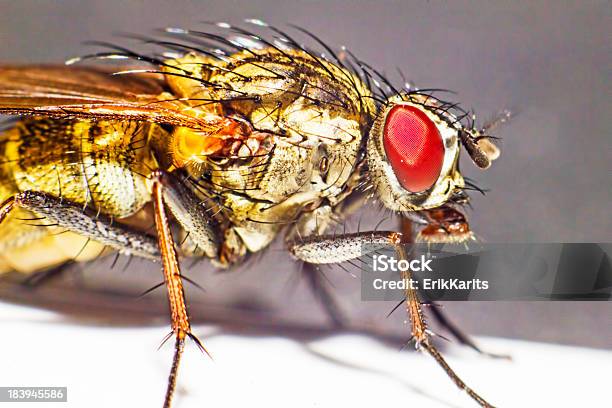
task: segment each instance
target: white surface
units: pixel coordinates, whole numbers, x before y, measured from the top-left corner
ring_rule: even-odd
[[[202,355],[193,344],[188,347],[181,367],[175,407],[326,407],[476,407],[475,403],[456,388],[432,359],[423,354],[399,351],[370,338],[352,335],[340,335],[307,344],[283,338],[250,338],[233,335],[216,335],[213,327],[199,327],[194,329],[214,357],[214,362]],[[20,403],[1,403],[1,408],[15,406],[20,408],[49,406],[84,407],[161,407],[172,352],[172,340],[157,352],[158,343],[168,331],[166,327],[146,328],[103,328],[66,324],[54,313],[0,304],[0,323],[2,330],[0,353],[0,386],[68,386],[68,404]],[[451,365],[470,386],[498,407],[605,407],[610,383],[609,370],[612,365],[612,352],[499,339],[478,339],[490,351],[512,353],[514,362],[493,360],[479,356],[458,346],[453,346],[445,353]]]

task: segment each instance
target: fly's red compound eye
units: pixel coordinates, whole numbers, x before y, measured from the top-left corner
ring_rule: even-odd
[[[444,148],[442,138],[434,122],[421,110],[415,107],[406,105],[399,105],[392,108],[387,115],[383,133],[383,143],[388,160],[400,184],[409,191],[416,192],[427,190],[435,183],[439,176],[442,168],[444,156]]]

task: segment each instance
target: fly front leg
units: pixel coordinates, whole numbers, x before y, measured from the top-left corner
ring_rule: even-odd
[[[416,242],[435,243],[461,243],[474,239],[465,215],[455,208],[448,206],[443,206],[438,208],[421,211],[419,220],[428,223],[416,236]],[[479,353],[489,357],[495,358],[510,359],[508,355],[492,353],[483,350],[466,334],[449,319],[444,312],[434,305],[430,310],[433,317],[438,323],[452,334],[452,336],[462,344],[471,348]],[[405,215],[401,219],[401,228],[405,237],[412,237],[412,222]]]
[[[315,264],[334,264],[352,260],[384,248],[390,245],[394,247],[399,258],[408,260],[404,244],[411,241],[411,230],[403,233],[388,231],[380,231],[378,232],[365,232],[346,234],[338,236],[328,235],[309,237],[291,242],[289,248],[292,254],[298,259]],[[406,295],[406,309],[410,318],[412,329],[412,334],[411,338],[415,343],[418,349],[427,351],[437,362],[456,385],[463,390],[482,407],[493,408],[490,404],[464,383],[460,378],[450,367],[431,341],[431,332],[428,330],[417,291],[407,284]],[[410,270],[402,271],[402,279],[412,279]]]
[[[305,238],[294,238],[289,240],[287,244],[290,253],[296,258],[304,262],[302,270],[312,291],[319,300],[330,318],[336,327],[344,326],[346,320],[329,290],[322,281],[322,273],[317,265],[341,263],[362,256],[362,246],[368,244],[372,246],[373,251],[382,248],[400,237],[395,233],[374,232],[366,233],[347,234],[342,236],[326,235],[317,235]]]
[[[360,208],[365,200],[365,195],[353,192],[344,200],[333,208],[328,205],[319,206],[311,212],[307,212],[302,215],[298,221],[289,231],[287,235],[287,244],[290,252],[293,245],[297,242],[304,242],[300,237],[316,236],[329,229],[330,224],[334,224],[345,218],[359,208]],[[340,328],[346,326],[347,320],[336,300],[332,290],[318,264],[304,261],[301,267],[301,272],[314,296],[320,303],[328,316],[336,328]]]
[[[421,305],[417,290],[407,285],[406,292],[406,309],[409,316],[412,328],[412,333],[411,340],[414,341],[417,350],[424,350],[428,352],[443,369],[449,378],[455,383],[457,387],[463,390],[474,400],[481,406],[487,408],[495,408],[478,394],[463,381],[448,364],[444,358],[434,345],[431,339],[432,332],[428,329]],[[400,245],[396,248],[400,259],[409,260],[404,247]],[[410,268],[400,272],[403,280],[412,280],[412,274]]]
[[[352,260],[392,245],[399,245],[402,238],[402,234],[397,232],[387,231],[375,231],[373,232],[361,232],[338,235],[329,235],[313,236],[295,240],[289,244],[289,250],[294,257],[303,261],[313,264],[336,264]]]

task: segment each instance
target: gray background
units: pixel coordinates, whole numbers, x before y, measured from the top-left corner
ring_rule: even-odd
[[[520,114],[497,134],[502,137],[502,156],[487,173],[478,171],[466,159],[462,164],[463,172],[491,191],[484,197],[473,194],[472,227],[487,242],[612,242],[610,209],[611,177],[609,72],[610,68],[610,2],[583,1],[575,2],[547,1],[523,2],[443,1],[193,1],[0,1],[0,63],[31,62],[57,62],[92,50],[80,43],[86,39],[123,41],[112,37],[113,32],[149,33],[155,28],[166,26],[198,27],[198,21],[226,21],[238,24],[243,18],[256,17],[281,26],[289,22],[306,27],[334,47],[346,45],[363,59],[396,79],[395,68],[400,67],[409,79],[422,87],[443,87],[459,92],[455,98],[481,115],[481,120],[504,108],[515,108]],[[449,312],[467,329],[475,333],[611,347],[612,329],[609,303],[517,303],[491,302],[447,305]],[[278,244],[258,261],[232,274],[213,275],[211,268],[201,265],[188,273],[207,288],[205,295],[191,289],[192,313],[205,319],[208,302],[225,305],[249,303],[249,311],[255,302],[301,322],[309,319],[324,326],[325,317],[313,317],[314,306],[307,291],[286,289],[297,276],[296,268]],[[81,273],[70,276],[57,284],[76,288],[73,299],[65,292],[25,293],[1,287],[0,296],[26,303],[38,303],[72,312],[71,304],[92,300],[82,289],[134,294],[159,280],[157,266],[135,261],[126,273],[110,269],[103,260],[92,266],[80,266]],[[358,281],[336,269],[325,272],[335,286],[344,308],[357,322],[379,322],[391,305],[358,302]],[[148,299],[155,306],[141,307],[128,300],[122,303],[116,299],[111,307],[135,311],[133,323],[140,321],[138,316],[166,316],[161,292]],[[385,330],[403,329],[400,311],[384,322]],[[98,302],[80,310],[79,319],[99,314]],[[363,218],[375,223],[384,216],[374,211]],[[352,219],[347,226],[355,228],[357,221]],[[391,229],[393,219],[385,224]]]

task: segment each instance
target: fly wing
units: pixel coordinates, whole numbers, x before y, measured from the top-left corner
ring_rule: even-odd
[[[111,75],[112,71],[95,68],[51,65],[29,66],[0,66],[0,114],[13,115],[31,115],[61,118],[67,117],[89,119],[120,120],[134,120],[181,126],[206,131],[218,126],[219,117],[196,118],[183,112],[182,105],[174,101],[161,101],[159,96],[164,90],[165,81],[163,77],[149,74],[133,74],[117,76]]]

